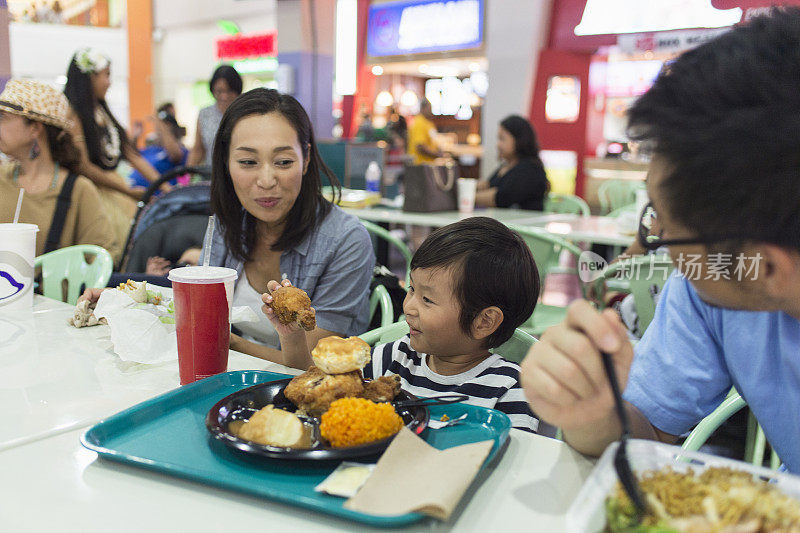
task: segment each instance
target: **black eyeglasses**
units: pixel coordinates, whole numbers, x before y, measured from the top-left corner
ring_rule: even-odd
[[[640,216],[638,231],[638,240],[645,250],[654,251],[664,246],[686,245],[697,244],[709,244],[717,242],[742,240],[743,236],[721,236],[699,237],[680,239],[663,239],[662,234],[663,230],[659,231],[655,234],[651,234],[653,222],[657,217],[656,212],[650,201],[644,208]]]

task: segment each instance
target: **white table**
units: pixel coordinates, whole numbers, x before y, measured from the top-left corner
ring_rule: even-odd
[[[618,218],[596,216],[584,217],[580,215],[547,213],[527,210],[497,208],[477,209],[471,214],[467,215],[454,211],[427,213],[410,213],[395,209],[378,207],[376,208],[343,208],[346,212],[365,220],[378,223],[391,223],[424,226],[441,227],[472,216],[487,216],[503,223],[544,228],[547,231],[577,242],[587,242],[626,247],[633,243],[636,235],[631,231],[621,231]]]
[[[513,222],[523,226],[540,227],[551,233],[561,236],[575,242],[588,242],[592,243],[626,247],[632,244],[636,237],[635,228],[621,228],[623,222],[614,217],[596,216],[583,217],[578,215],[562,214],[543,214]]]
[[[0,452],[0,531],[65,532],[109,531],[122,532],[156,531],[271,530],[286,532],[369,531],[361,525],[309,511],[103,460],[79,444],[81,432],[98,419],[177,386],[178,378],[176,364],[127,367],[110,350],[107,327],[73,329],[65,324],[71,307],[37,297],[31,323],[21,320],[23,332],[14,339],[13,357],[3,356],[0,383],[6,413],[11,414],[0,434],[5,445]],[[564,513],[591,470],[592,462],[558,441],[512,429],[507,446],[489,468],[482,471],[450,521],[443,523],[428,518],[401,531],[513,531],[533,528],[538,531],[565,531]],[[232,352],[228,369],[254,368],[288,372],[284,367]],[[4,329],[15,320],[5,319]],[[5,399],[17,402],[9,408]],[[27,357],[23,347],[30,346]]]
[[[474,216],[486,216],[504,223],[516,223],[520,220],[534,218],[537,213],[529,210],[496,208],[477,209],[471,214],[462,214],[457,211],[451,211],[424,213],[405,212],[399,209],[380,207],[372,208],[343,208],[345,212],[365,220],[378,223],[390,223],[440,227]]]
[[[177,387],[179,383],[177,361],[153,365],[124,362],[113,352],[109,327],[102,325],[78,329],[68,325],[67,320],[72,314],[72,306],[36,295],[32,313],[0,314],[0,402],[4,413],[13,413],[14,423],[0,424],[0,450],[16,446],[52,435],[91,425],[103,418],[130,406]],[[254,369],[297,374],[296,370],[236,352],[230,351],[228,370]]]

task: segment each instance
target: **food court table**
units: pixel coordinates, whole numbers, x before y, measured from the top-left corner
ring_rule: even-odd
[[[379,223],[391,223],[424,226],[441,227],[472,216],[487,216],[503,223],[543,228],[548,231],[574,241],[625,247],[633,243],[635,236],[632,231],[620,231],[618,218],[598,216],[584,217],[580,215],[547,213],[527,210],[500,208],[477,209],[470,215],[465,215],[455,211],[424,213],[412,213],[390,208],[377,207],[375,208],[343,208],[346,212],[364,220]]]
[[[6,445],[0,453],[0,469],[4,481],[0,486],[0,531],[42,531],[79,532],[112,530],[116,532],[240,530],[313,531],[368,531],[364,526],[308,511],[103,460],[79,444],[80,434],[95,420],[174,387],[177,383],[177,364],[125,366],[110,350],[106,326],[76,330],[65,324],[72,308],[37,297],[32,319],[4,318],[3,329],[21,324],[12,358],[3,350],[3,379],[0,390],[15,403],[7,408],[2,440]],[[543,531],[564,531],[564,514],[591,469],[593,463],[560,442],[512,429],[506,448],[488,468],[482,470],[451,520],[444,523],[429,519],[408,527],[402,531],[511,531],[531,528]],[[232,352],[229,369],[255,368],[287,372],[285,367]],[[27,355],[21,350],[23,344],[34,343]],[[25,418],[36,422],[28,426]]]

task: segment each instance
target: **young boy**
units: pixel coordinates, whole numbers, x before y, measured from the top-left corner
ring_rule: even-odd
[[[520,237],[501,223],[487,217],[473,217],[441,228],[430,234],[413,256],[411,264],[411,284],[402,307],[411,332],[399,341],[374,347],[371,361],[363,370],[365,379],[391,374],[400,375],[403,390],[422,397],[453,393],[469,395],[469,404],[497,409],[507,414],[515,428],[536,432],[538,421],[527,404],[519,382],[519,366],[489,351],[500,346],[511,337],[515,329],[531,315],[539,295],[540,285],[537,269],[530,250]]]
[[[539,430],[539,423],[527,403],[519,381],[519,365],[490,352],[510,339],[515,329],[532,315],[540,290],[538,271],[530,250],[520,237],[501,223],[487,217],[473,217],[441,228],[430,234],[413,256],[411,264],[411,284],[402,307],[411,332],[396,342],[375,346],[371,360],[363,370],[364,377],[370,379],[393,374],[399,375],[403,389],[422,398],[444,394],[463,394],[469,396],[468,404],[497,409],[510,417],[513,427],[531,432]],[[312,357],[304,341],[297,341],[297,326],[286,326],[278,322],[271,307],[272,297],[265,293],[263,310],[275,327],[281,339],[281,348],[284,353],[294,352],[293,360]],[[273,291],[279,285],[271,280],[267,286]]]

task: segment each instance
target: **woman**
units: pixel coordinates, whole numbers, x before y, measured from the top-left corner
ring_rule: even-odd
[[[69,65],[64,92],[72,107],[73,138],[81,154],[80,173],[92,180],[98,188],[111,219],[111,228],[117,241],[124,243],[136,205],[135,200],[141,197],[143,191],[141,187],[132,188],[128,186],[126,180],[115,171],[121,160],[125,159],[151,183],[159,178],[158,172],[145,160],[128,140],[125,131],[109,110],[105,97],[110,85],[110,62],[107,57],[89,48],[84,48],[75,53]],[[115,263],[120,256],[114,255]]]
[[[48,85],[36,81],[11,79],[0,96],[0,150],[11,158],[13,163],[0,166],[0,212],[3,222],[12,222],[20,189],[25,189],[19,221],[38,225],[39,229],[36,239],[36,255],[75,244],[93,244],[101,246],[113,253],[118,252],[121,246],[108,231],[109,220],[96,188],[89,180],[79,175],[80,154],[72,141],[68,117],[69,105],[64,95]],[[65,199],[59,201],[65,208],[62,214],[56,215],[56,207],[62,194]]]
[[[216,134],[223,115],[232,102],[242,93],[243,84],[240,75],[232,66],[222,65],[217,68],[213,74],[209,84],[211,92],[215,100],[215,104],[200,110],[196,130],[196,136],[194,144],[189,154],[187,165],[192,166],[202,165],[211,168],[212,160],[212,150]]]
[[[488,180],[479,182],[475,205],[485,207],[514,207],[531,210],[543,211],[545,197],[550,188],[541,159],[539,157],[539,147],[533,128],[527,120],[517,115],[511,115],[502,121],[498,130],[497,149],[502,164]]]
[[[320,174],[324,170],[338,190],[338,182],[320,158],[309,118],[302,106],[292,97],[268,89],[254,89],[235,99],[223,117],[213,148],[211,198],[212,208],[221,227],[214,235],[209,264],[234,268],[240,273],[233,296],[233,306],[251,306],[259,318],[259,323],[240,325],[242,336],[231,336],[231,348],[295,368],[307,369],[311,361],[281,353],[277,332],[261,309],[269,280],[289,279],[308,294],[316,311],[317,328],[309,332],[295,331],[313,348],[319,339],[331,335],[358,335],[367,329],[369,285],[374,264],[374,255],[369,234],[356,218],[347,214],[323,198]]]

